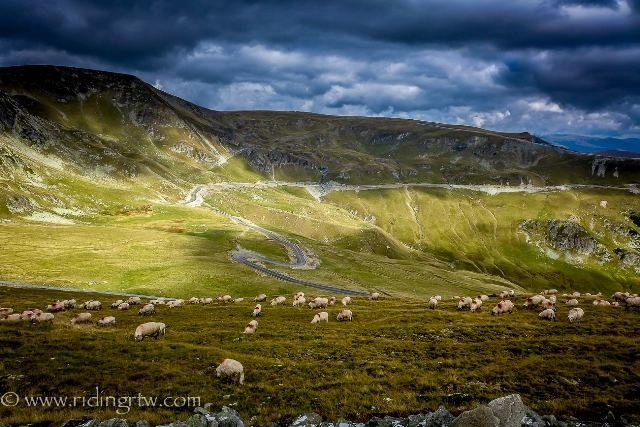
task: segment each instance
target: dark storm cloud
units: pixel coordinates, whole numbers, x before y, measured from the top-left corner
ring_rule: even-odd
[[[565,131],[575,133],[578,126],[594,133],[639,134],[640,18],[637,0],[522,0],[513,3],[502,0],[417,0],[389,1],[377,0],[273,1],[224,1],[120,0],[93,2],[76,0],[42,1],[5,0],[0,3],[0,65],[54,63],[134,73],[164,89],[210,107],[222,109],[295,109],[330,113],[390,115],[467,123],[505,129],[526,129],[536,131]]]

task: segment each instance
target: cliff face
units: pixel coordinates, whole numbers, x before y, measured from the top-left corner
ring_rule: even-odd
[[[265,176],[276,176],[281,179],[332,180],[350,183],[416,181],[463,183],[524,184],[600,183],[613,184],[640,182],[640,162],[631,159],[597,158],[570,152],[550,145],[526,133],[516,134],[499,133],[476,128],[396,119],[324,116],[306,113],[266,112],[215,112],[195,105],[160,91],[132,76],[91,70],[46,66],[0,68],[0,134],[15,139],[47,155],[56,156],[81,171],[88,169],[102,169],[115,178],[131,178],[146,174],[156,175],[175,184],[174,170],[180,174],[201,173],[221,165],[236,154],[253,170]]]

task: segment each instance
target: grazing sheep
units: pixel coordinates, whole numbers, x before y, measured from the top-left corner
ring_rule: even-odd
[[[571,323],[574,321],[582,318],[584,314],[584,310],[581,308],[574,308],[569,311],[568,315],[568,319]]]
[[[71,323],[74,324],[82,323],[86,323],[90,322],[92,317],[91,313],[79,313],[71,319]]]
[[[471,312],[475,312],[480,310],[482,306],[482,300],[479,298],[475,298],[469,307]]]
[[[487,301],[489,299],[488,295],[482,294],[484,295],[479,295],[478,298],[483,302]]]
[[[381,296],[382,295],[378,292],[373,292],[369,297],[370,300],[378,300]]]
[[[148,322],[138,326],[134,333],[134,337],[135,341],[142,341],[146,337],[152,337],[156,339],[161,335],[165,335],[166,326],[164,323],[158,322]]]
[[[126,301],[119,299],[113,303],[111,304],[111,308],[117,308]]]
[[[337,321],[352,321],[353,315],[352,311],[347,309],[344,309],[338,313],[337,318],[336,316]]]
[[[54,315],[51,313],[37,313],[39,314],[33,316],[30,320],[34,323],[52,323],[54,319]]]
[[[160,299],[155,299],[150,301],[150,303],[154,305],[164,305],[167,303],[164,300]]]
[[[218,301],[224,303],[224,304],[229,303],[234,301],[232,297],[229,295],[223,295],[225,296],[218,297]]]
[[[12,313],[14,314],[9,314],[5,316],[6,317],[0,319],[0,323],[10,324],[14,324],[22,322],[24,320],[21,314],[17,313]]]
[[[534,296],[528,298],[526,302],[522,306],[528,309],[534,309],[542,305],[544,301],[548,301],[547,300],[544,296],[540,295],[532,295]]]
[[[98,320],[96,324],[99,326],[106,326],[110,325],[115,326],[116,322],[116,321],[115,317],[111,316],[106,316]]]
[[[14,313],[14,309],[12,308],[0,308],[0,317],[6,316],[10,315]]]
[[[63,302],[58,300],[59,301],[56,301],[52,304],[47,305],[47,309],[46,310],[50,312],[59,312],[64,310],[64,306]]]
[[[76,304],[76,300],[74,299],[69,299],[71,300],[66,300],[62,301],[63,304],[65,309],[71,309],[75,308]]]
[[[631,297],[630,296],[629,292],[616,292],[612,295],[611,299],[621,302],[624,302],[627,298]]]
[[[441,301],[442,300],[442,296],[438,295],[435,295],[435,299],[436,297],[437,301]]]
[[[311,309],[324,308],[326,308],[329,302],[328,298],[317,297],[312,300],[308,304]]]
[[[576,306],[579,305],[579,301],[576,299],[571,299],[567,301],[566,300],[566,305],[572,306]]]
[[[211,298],[204,298],[200,300],[200,303],[204,305],[208,305],[213,303],[213,299]]]
[[[335,296],[331,296],[329,299],[328,304],[329,305],[331,306],[335,304],[336,300]]]
[[[240,303],[244,301],[244,298],[237,298],[233,301],[236,303]]]
[[[545,298],[542,302],[541,306],[542,306],[543,309],[547,309],[551,308],[551,309],[555,308],[555,301],[550,300]]]
[[[130,306],[128,302],[124,302],[119,305],[118,305],[117,309],[121,311],[127,310],[131,307]]]
[[[470,297],[462,297],[459,301],[457,307],[458,310],[470,309],[473,301],[472,300]]]
[[[503,314],[508,313],[512,313],[514,308],[514,304],[509,300],[503,300],[497,304],[491,311],[492,315]]]
[[[266,301],[267,297],[267,295],[265,294],[261,294],[257,296],[254,299],[255,302],[262,302]]]
[[[609,301],[601,299],[597,299],[593,301],[593,305],[598,306],[610,306],[611,304]]]
[[[437,297],[433,296],[429,299],[428,306],[431,309],[435,309],[438,303]]]
[[[262,309],[262,305],[260,304],[256,304],[252,313],[252,317],[256,317],[261,315]]]
[[[640,296],[630,296],[624,301],[625,303],[625,308],[628,309],[640,308]]]
[[[539,313],[539,318],[545,320],[551,320],[555,321],[556,319],[556,313],[554,309],[548,308]]]
[[[180,299],[176,300],[171,300],[166,304],[168,308],[172,308],[181,307],[183,306],[184,300]]]
[[[549,296],[548,300],[552,302],[554,305],[557,301],[557,299],[555,295],[550,295],[552,296]]]
[[[311,322],[313,324],[318,323],[322,321],[328,322],[329,320],[329,316],[327,312],[322,312],[315,314]]]
[[[155,312],[155,306],[152,304],[145,304],[138,312],[138,314],[142,316],[149,315],[153,315]]]
[[[81,307],[85,309],[86,310],[91,310],[93,311],[102,309],[102,305],[100,301],[92,300],[85,302]]]
[[[216,376],[224,380],[231,380],[232,382],[236,382],[241,385],[244,384],[244,372],[243,367],[241,363],[233,359],[225,359],[216,369]]]
[[[278,297],[273,298],[270,303],[273,306],[281,305],[285,303],[286,301],[286,297],[282,296],[278,296]]]
[[[246,326],[244,332],[246,334],[251,334],[255,333],[258,325],[258,322],[255,320],[251,320]]]
[[[341,302],[343,306],[347,307],[350,302],[351,304],[351,297],[347,296],[346,296],[342,298]]]
[[[599,204],[601,208],[607,208],[608,204],[609,203],[605,200],[601,200]]]
[[[21,320],[28,321],[30,321],[34,316],[38,314],[38,311],[34,310],[24,310],[20,315]]]
[[[577,298],[581,296],[581,293],[579,292],[573,292],[571,296],[575,298]]]
[[[128,297],[130,298],[126,301],[130,304],[128,305],[137,305],[142,303],[140,297],[135,296],[133,297]]]
[[[190,297],[189,303],[192,304],[199,304],[201,300],[200,299],[196,297],[192,297],[191,299]]]
[[[293,306],[296,307],[301,307],[305,305],[306,300],[304,296],[299,296],[297,294],[293,302]]]

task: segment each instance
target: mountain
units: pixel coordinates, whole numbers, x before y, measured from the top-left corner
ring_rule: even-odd
[[[199,292],[207,294],[271,290],[282,294],[297,289],[292,283],[325,284],[361,292],[377,289],[396,296],[465,295],[508,288],[534,290],[549,288],[591,290],[625,290],[639,285],[640,253],[639,198],[633,192],[640,181],[640,159],[577,153],[551,144],[528,133],[503,133],[471,127],[401,119],[330,116],[297,112],[244,111],[224,112],[205,109],[159,90],[133,76],[100,71],[50,66],[0,67],[0,239],[7,250],[0,251],[0,280],[52,283],[65,286],[171,295]],[[287,284],[273,279],[285,277],[263,265],[268,258],[289,275]],[[540,190],[539,186],[571,184],[583,185]],[[192,207],[180,203],[188,197]]]
[[[615,157],[640,157],[640,138],[628,138],[598,137],[581,135],[563,134],[551,134],[544,137],[554,144],[579,152]]]

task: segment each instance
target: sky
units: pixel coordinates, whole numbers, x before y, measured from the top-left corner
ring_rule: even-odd
[[[323,0],[313,1],[121,0],[103,1],[69,0],[1,0],[0,5],[0,66],[31,64],[57,64],[132,73],[166,91],[214,110],[294,110],[333,114],[402,117],[449,123],[459,123],[506,131],[527,131],[540,135],[567,134],[629,138],[640,138],[640,0]]]

